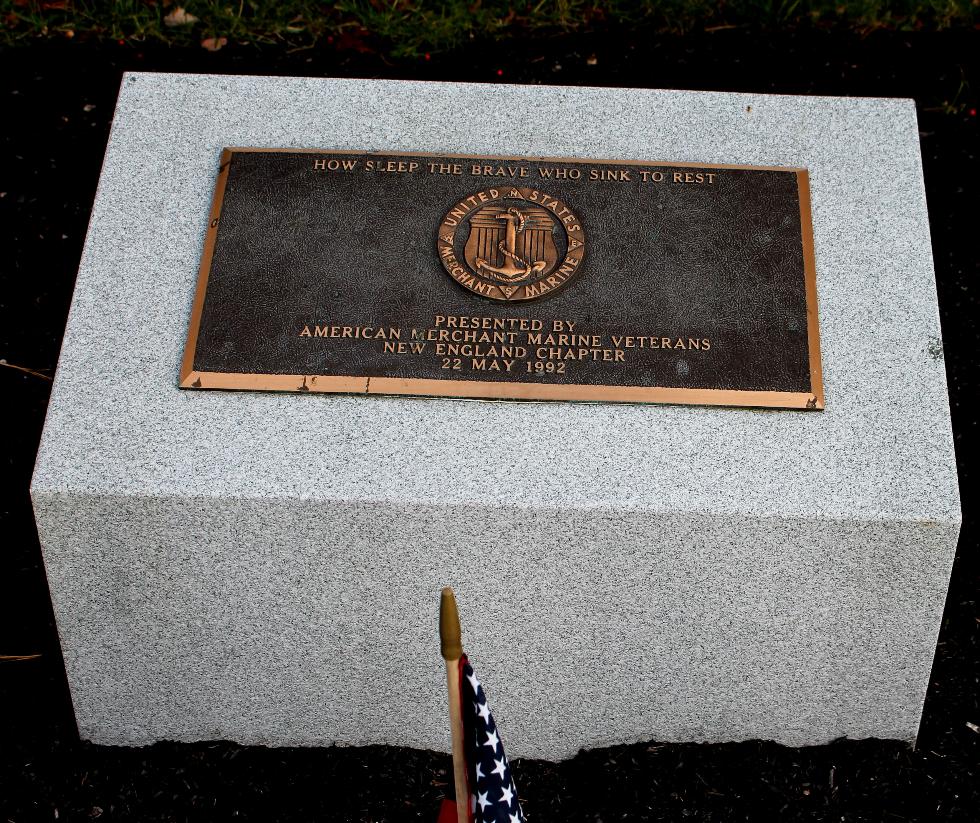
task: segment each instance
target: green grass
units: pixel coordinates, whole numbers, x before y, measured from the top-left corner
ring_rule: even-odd
[[[298,49],[327,44],[340,48],[383,52],[399,59],[456,48],[475,38],[486,39],[585,31],[607,26],[646,26],[666,33],[746,25],[776,28],[805,25],[842,26],[861,31],[877,29],[939,29],[957,26],[976,26],[980,20],[980,0],[727,0],[612,0],[608,3],[565,0],[513,3],[496,0],[415,0],[345,0],[335,3],[288,0],[269,2],[238,0],[187,0],[183,3],[146,0],[117,0],[113,2],[0,0],[0,44],[27,43],[42,38],[93,38],[128,42],[156,41],[176,45],[196,45],[210,38],[227,38],[229,43],[277,44]],[[179,7],[199,19],[195,23],[168,26],[165,20]]]

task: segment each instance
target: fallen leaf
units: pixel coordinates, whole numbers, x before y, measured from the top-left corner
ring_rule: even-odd
[[[364,37],[368,33],[366,29],[361,28],[353,31],[349,30],[343,32],[336,38],[335,45],[338,50],[349,50],[361,53],[373,53],[374,49],[366,43]]]
[[[173,27],[184,25],[189,25],[197,22],[199,18],[185,11],[184,7],[177,7],[171,12],[164,16],[163,21],[166,26]]]
[[[220,37],[216,38],[212,37],[213,38],[207,38],[201,41],[201,46],[210,51],[214,52],[226,45],[228,41],[226,37]]]

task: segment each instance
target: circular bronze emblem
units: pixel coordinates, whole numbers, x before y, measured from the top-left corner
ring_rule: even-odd
[[[438,228],[437,250],[443,265],[452,278],[471,291],[494,300],[515,301],[534,299],[553,292],[575,277],[580,269],[585,249],[585,236],[580,219],[564,202],[534,188],[489,188],[462,199],[451,207]]]

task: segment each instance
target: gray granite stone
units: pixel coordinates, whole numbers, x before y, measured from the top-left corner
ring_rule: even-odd
[[[220,738],[271,744],[384,743],[445,749],[449,745],[435,620],[440,586],[456,586],[467,648],[488,691],[510,755],[561,759],[587,747],[646,739],[716,741],[764,738],[799,746],[846,736],[915,739],[961,519],[915,114],[912,101],[601,89],[175,75],[131,74],[124,77],[31,489],[80,732],[100,744]],[[656,406],[475,402],[461,400],[179,391],[177,378],[220,150],[234,145],[559,156],[798,166],[810,169],[827,409],[820,413]],[[490,106],[513,114],[488,131],[466,112]]]

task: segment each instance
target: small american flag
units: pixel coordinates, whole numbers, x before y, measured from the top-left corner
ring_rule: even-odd
[[[470,810],[473,823],[523,823],[525,819],[519,803],[510,767],[483,689],[466,656],[460,657],[460,691],[464,732],[464,747],[468,786],[470,793]]]

